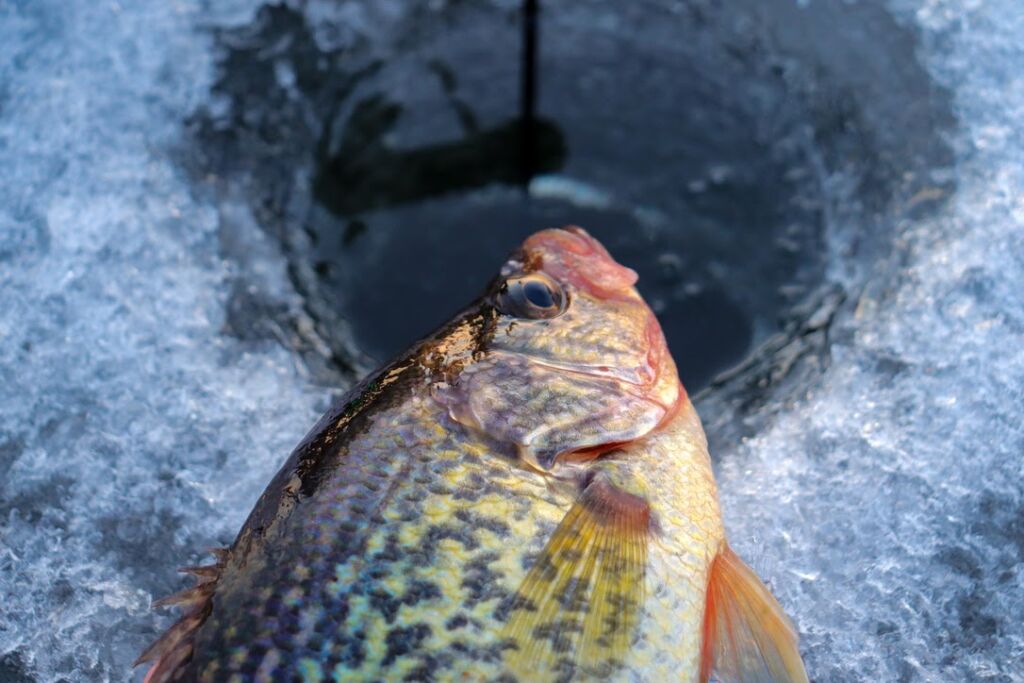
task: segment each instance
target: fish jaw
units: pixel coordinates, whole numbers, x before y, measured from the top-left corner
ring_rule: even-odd
[[[609,356],[592,337],[585,334],[574,337],[573,341],[583,346],[589,344],[596,348],[590,359],[565,365],[566,370],[601,376],[611,375],[635,385],[653,401],[665,407],[667,416],[671,416],[685,392],[657,317],[643,299],[635,287],[639,277],[635,271],[616,262],[603,245],[578,226],[568,226],[564,228],[544,230],[534,234],[523,243],[528,268],[542,269],[574,290],[582,306],[591,303],[595,306],[624,311],[615,318],[615,327],[609,324],[600,332],[607,337],[621,337],[636,357],[634,363],[624,362],[623,353]],[[541,357],[534,355],[537,362],[546,362]]]
[[[615,262],[603,247],[579,227],[541,231],[528,239],[501,271],[505,279],[541,272],[559,283],[568,302],[563,312],[553,319],[533,320],[498,314],[487,350],[464,366],[458,374],[432,386],[432,394],[457,422],[516,448],[526,468],[549,473],[559,461],[591,459],[622,444],[644,437],[672,418],[685,394],[657,318],[634,287],[637,273]]]
[[[525,465],[538,471],[549,472],[561,455],[586,451],[596,456],[602,447],[611,448],[616,444],[634,440],[656,428],[668,415],[668,407],[649,397],[642,388],[611,378],[570,371],[499,353],[463,372],[457,383],[436,385],[431,395],[448,408],[449,414],[455,421],[515,447]]]

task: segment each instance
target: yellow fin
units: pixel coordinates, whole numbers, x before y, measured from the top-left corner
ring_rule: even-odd
[[[612,484],[606,475],[598,474],[588,485],[556,529],[521,585],[511,605],[503,635],[514,643],[514,649],[506,651],[505,660],[511,671],[522,680],[567,680],[577,668],[599,676],[606,676],[620,664],[630,645],[643,603],[648,538],[651,526],[650,508],[645,500]]]
[[[797,645],[797,632],[779,604],[756,575],[726,544],[711,566],[706,602],[703,638],[701,681],[708,681],[712,670],[723,683],[806,683],[808,679]]]

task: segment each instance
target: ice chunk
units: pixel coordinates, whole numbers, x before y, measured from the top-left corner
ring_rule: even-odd
[[[234,291],[262,290],[286,312],[298,306],[279,255],[245,212],[226,213],[212,202],[204,181],[195,182],[182,171],[183,122],[208,89],[211,70],[209,38],[198,26],[210,18],[197,3],[149,3],[147,7],[87,2],[31,2],[0,6],[0,335],[0,653],[0,680],[127,680],[138,651],[170,617],[149,612],[150,597],[178,587],[172,568],[200,557],[203,549],[230,541],[265,482],[321,410],[327,393],[312,387],[293,354],[268,335],[226,334],[228,304]],[[249,245],[245,273],[221,256],[221,243],[230,233]],[[219,21],[246,18],[245,10],[224,6]]]

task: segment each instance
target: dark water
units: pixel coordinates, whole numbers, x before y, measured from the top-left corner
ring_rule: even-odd
[[[484,286],[508,251],[535,229],[576,223],[596,234],[619,260],[639,270],[641,289],[659,315],[687,385],[694,390],[743,357],[753,345],[776,330],[787,306],[823,276],[824,246],[806,144],[792,120],[760,121],[763,105],[737,96],[723,74],[703,74],[693,66],[692,47],[671,41],[651,43],[652,17],[615,17],[615,28],[594,27],[589,18],[553,4],[543,4],[539,22],[536,135],[527,142],[521,117],[520,24],[496,12],[452,12],[442,31],[423,33],[359,87],[320,145],[313,183],[316,204],[306,225],[313,237],[312,255],[321,285],[351,325],[359,348],[382,361],[437,325]],[[523,187],[522,159],[529,156],[533,183]],[[785,145],[765,133],[768,126],[787,140]]]
[[[251,26],[217,35],[225,51],[217,89],[226,110],[198,114],[194,126],[210,153],[206,172],[250,174],[255,215],[286,247],[294,279],[338,367],[364,369],[391,356],[450,316],[479,292],[511,249],[537,228],[574,224],[586,227],[641,276],[639,287],[658,314],[691,393],[760,349],[808,336],[800,324],[822,300],[842,301],[829,293],[862,282],[889,251],[885,208],[925,183],[919,172],[949,159],[940,132],[951,119],[944,93],[926,79],[913,57],[914,38],[879,8],[835,2],[797,9],[791,2],[750,2],[723,7],[707,2],[540,3],[534,119],[523,120],[522,17],[518,6],[464,1],[412,12],[354,37],[343,14],[308,19],[300,10],[268,5]]]
[[[513,195],[503,198],[489,197],[467,208],[465,196],[420,203],[368,216],[360,227],[320,239],[317,254],[324,283],[334,292],[345,316],[355,323],[355,335],[361,348],[384,360],[445,320],[492,278],[509,250],[529,235],[534,226],[564,225],[573,219],[599,238],[620,260],[641,272],[641,290],[658,312],[688,386],[703,386],[716,371],[739,360],[749,348],[754,332],[751,317],[711,278],[682,274],[687,262],[676,254],[685,253],[685,236],[671,232],[649,236],[628,212],[582,208],[553,201],[528,201]],[[422,226],[429,222],[451,226],[440,239]]]

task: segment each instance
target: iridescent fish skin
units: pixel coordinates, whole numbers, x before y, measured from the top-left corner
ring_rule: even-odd
[[[635,289],[636,274],[618,264],[586,232],[575,228],[538,232],[509,260],[483,299],[356,388],[314,427],[270,483],[233,544],[210,569],[200,569],[198,586],[166,601],[184,607],[184,616],[139,659],[153,662],[147,681],[408,680],[705,680],[714,666],[725,680],[805,680],[790,625],[755,577],[727,549],[703,430],[679,379],[656,319]]]

